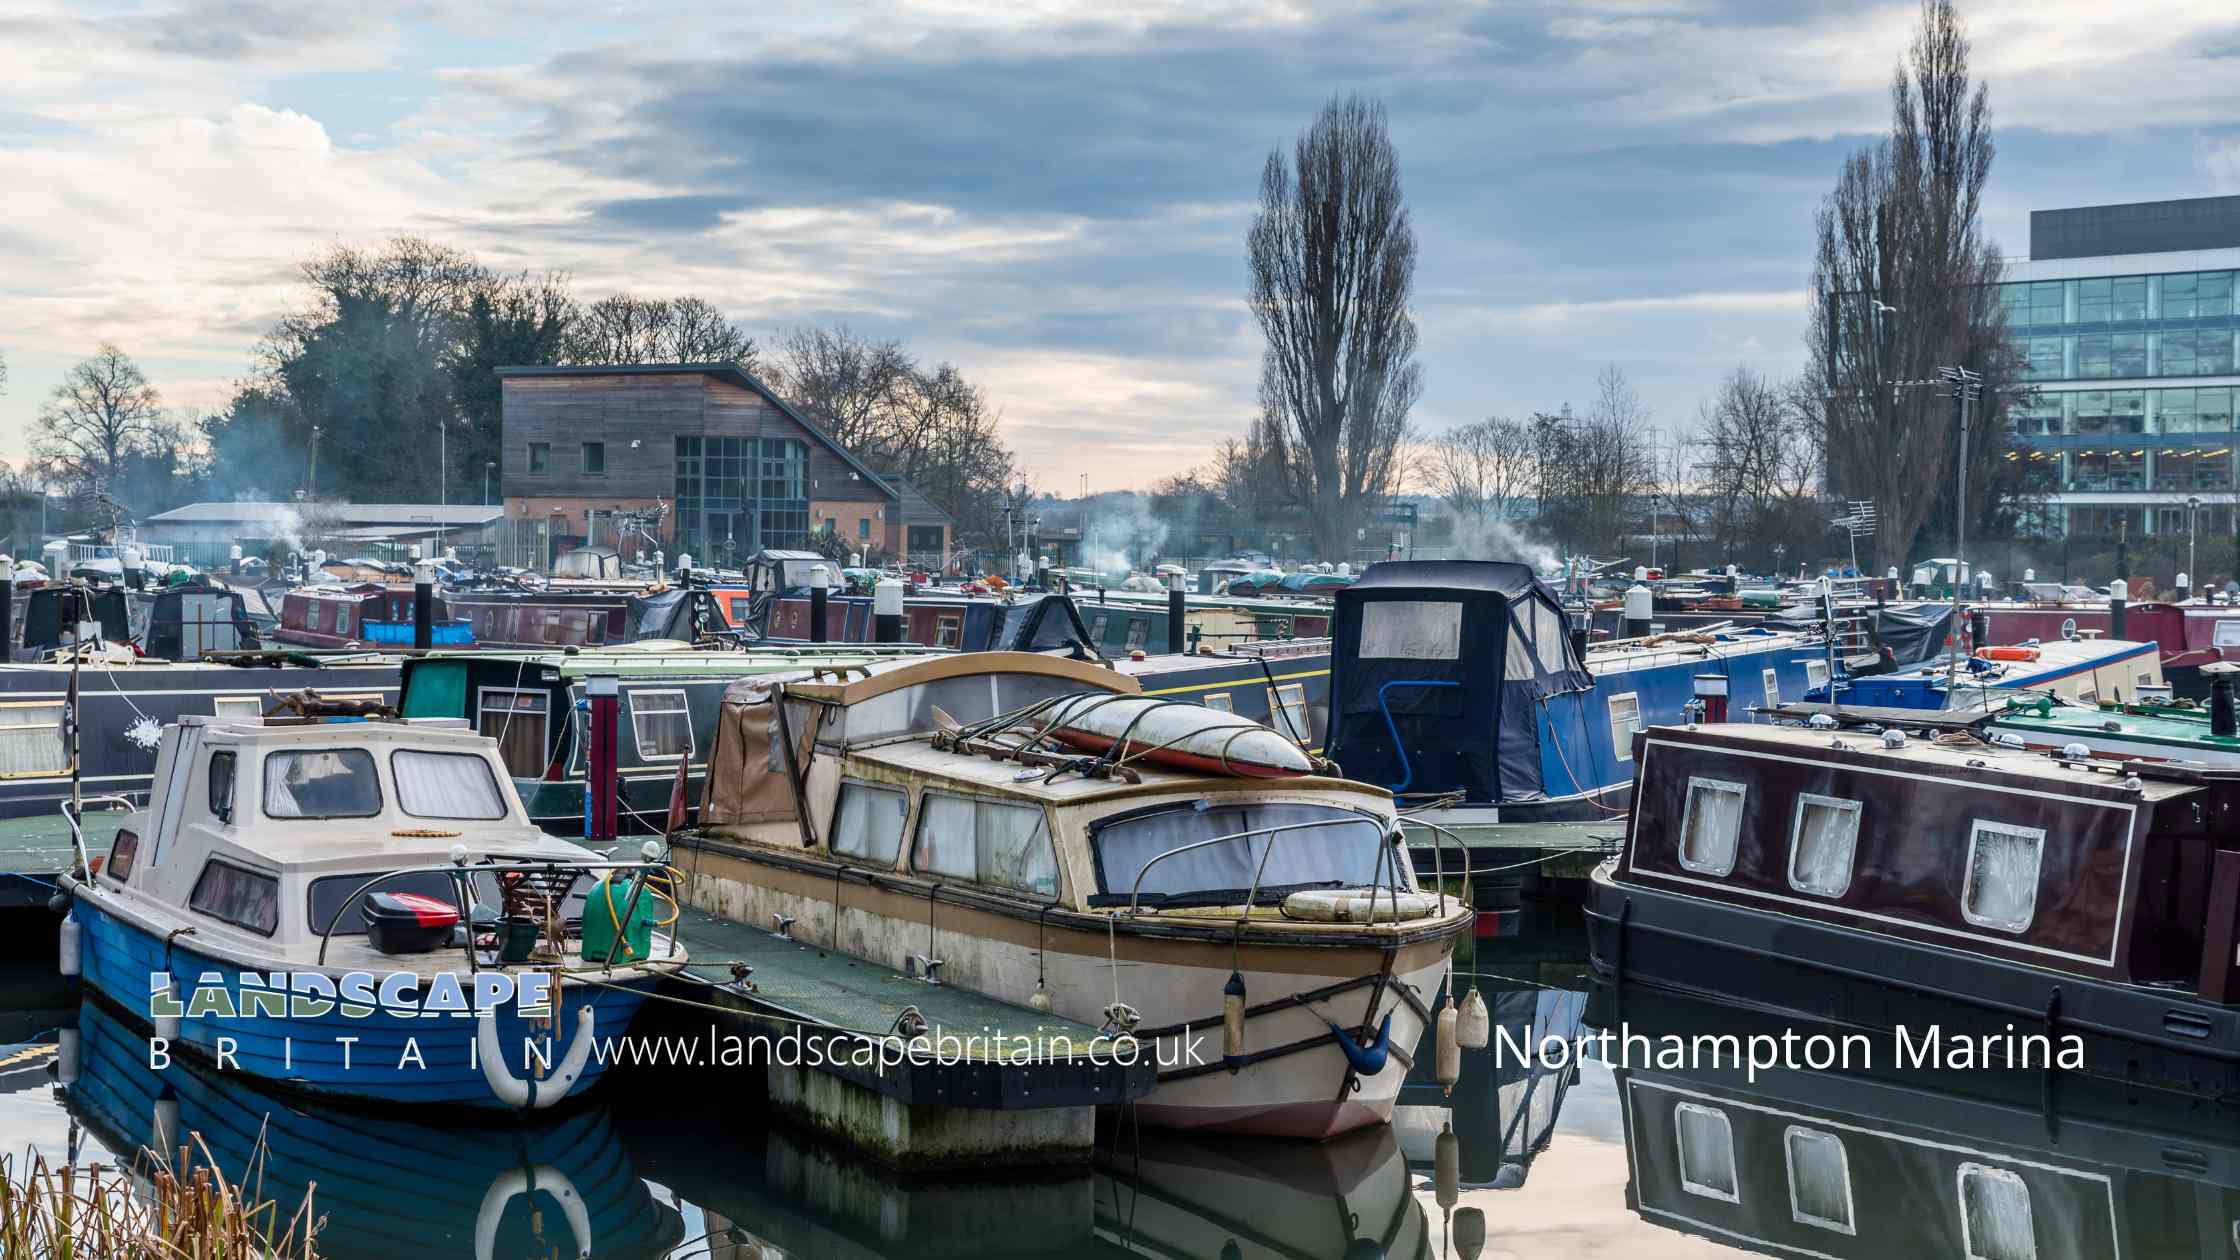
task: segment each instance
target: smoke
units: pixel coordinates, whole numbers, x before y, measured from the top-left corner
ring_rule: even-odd
[[[300,553],[307,550],[302,534],[304,522],[300,513],[292,506],[280,505],[272,515],[271,526],[272,533],[283,540],[290,554]]]
[[[1138,558],[1146,562],[1162,554],[1170,531],[1168,523],[1157,516],[1144,498],[1131,494],[1104,495],[1085,515],[1081,552],[1084,565],[1103,574],[1123,575],[1138,567]]]
[[[1473,517],[1447,512],[1452,525],[1449,558],[1458,559],[1519,561],[1530,565],[1541,575],[1560,574],[1563,568],[1561,556],[1548,544],[1531,538],[1509,521],[1494,517]]]

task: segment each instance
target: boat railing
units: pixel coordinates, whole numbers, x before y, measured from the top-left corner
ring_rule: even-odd
[[[1279,834],[1335,826],[1375,825],[1376,820],[1365,815],[1245,829],[1175,847],[1157,854],[1140,869],[1132,885],[1128,910],[1130,915],[1138,914],[1141,886],[1147,873],[1160,862],[1182,853],[1261,835],[1270,836],[1270,842],[1263,850],[1243,903],[1248,915],[1257,898],[1257,893],[1267,862],[1275,847],[1274,837]],[[1388,836],[1380,840],[1378,871],[1372,882],[1370,924],[1374,923],[1376,893],[1384,887],[1383,876],[1387,852],[1394,848]],[[1397,867],[1394,868],[1395,919],[1397,915]]]
[[[404,868],[388,871],[369,878],[344,898],[319,932],[321,942],[316,964],[324,967],[329,943],[345,912],[378,886],[403,876],[437,874],[452,878],[455,905],[466,932],[465,951],[470,975],[480,969],[475,950],[471,902],[466,893],[467,876],[478,873],[498,873],[511,870],[571,870],[579,874],[611,870],[629,870],[650,874],[663,870],[664,863],[657,861],[572,861],[556,859],[526,859],[468,864],[462,861],[443,865]],[[643,878],[636,885],[623,917],[625,923],[634,915],[637,898],[644,886]],[[605,962],[610,968],[624,934],[618,930],[616,949],[611,949]],[[669,941],[670,956],[675,956],[676,942],[673,932]]]
[[[80,868],[90,875],[92,871],[90,856],[83,837],[82,820],[86,807],[94,805],[113,805],[128,812],[138,809],[138,805],[127,797],[115,794],[102,794],[73,800],[66,798],[57,804],[70,829],[73,843],[80,859]]]

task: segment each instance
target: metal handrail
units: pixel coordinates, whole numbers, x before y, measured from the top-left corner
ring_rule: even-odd
[[[58,809],[70,827],[74,843],[80,859],[80,867],[90,877],[92,872],[91,859],[83,838],[82,819],[86,806],[99,803],[115,803],[127,811],[134,811],[140,808],[127,797],[115,794],[105,794],[89,797],[83,797],[74,802],[68,798],[58,802]],[[74,803],[77,810],[73,814]]]
[[[467,929],[466,953],[470,974],[478,970],[473,948],[473,926],[464,891],[464,874],[481,871],[498,871],[536,867],[573,869],[582,872],[601,870],[658,870],[661,864],[644,862],[580,862],[532,859],[519,861],[482,862],[471,865],[460,863],[393,870],[377,875],[361,884],[342,900],[320,933],[321,944],[315,965],[323,966],[333,930],[345,910],[378,885],[400,876],[433,873],[453,876],[461,920]],[[670,941],[674,952],[674,934]]]
[[[1441,838],[1451,838],[1462,854],[1461,871],[1466,879],[1469,871],[1468,847],[1446,827],[1419,817],[1412,817],[1405,813],[1400,813],[1395,820],[1400,824],[1413,824],[1431,829],[1435,835],[1433,847],[1435,868],[1434,873],[1435,882],[1440,890],[1440,912],[1442,916],[1446,913],[1446,897],[1443,880],[1443,851],[1439,842]]]
[[[1159,862],[1181,853],[1256,835],[1273,836],[1277,833],[1340,825],[1364,825],[1377,826],[1379,820],[1364,814],[1340,819],[1328,819],[1243,830],[1179,846],[1156,855],[1140,869],[1132,886],[1129,910],[1130,915],[1137,913],[1141,884],[1148,871]],[[1252,903],[1250,897],[1256,896],[1258,873],[1245,903],[1248,911]],[[1261,861],[1263,871],[1269,853],[1264,851]],[[1379,827],[1380,845],[1384,840],[1383,828]]]

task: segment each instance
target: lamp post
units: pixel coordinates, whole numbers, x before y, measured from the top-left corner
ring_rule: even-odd
[[[2201,499],[2197,496],[2189,496],[2187,501],[2188,513],[2188,574],[2190,578],[2198,579],[2196,544],[2196,527]]]

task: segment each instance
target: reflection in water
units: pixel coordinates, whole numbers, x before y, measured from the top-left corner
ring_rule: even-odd
[[[1555,1133],[1565,1095],[1580,1076],[1576,1063],[1552,1066],[1531,1055],[1502,1054],[1504,1043],[1530,1048],[1548,1035],[1571,1041],[1582,1032],[1586,995],[1579,992],[1531,987],[1507,987],[1501,978],[1478,976],[1480,991],[1490,1010],[1493,1040],[1486,1049],[1463,1054],[1461,1075],[1448,1097],[1435,1081],[1431,1054],[1420,1056],[1401,1095],[1393,1120],[1411,1162],[1423,1171],[1436,1171],[1437,1138],[1452,1127],[1459,1183],[1462,1188],[1512,1189],[1524,1184],[1534,1158],[1547,1148]],[[1466,991],[1469,979],[1458,976]]]
[[[2178,1103],[2153,1090],[2132,1097],[2092,1079],[2009,1072],[1759,1072],[1754,1082],[1738,1067],[1697,1064],[1682,1068],[1621,1068],[1616,1074],[1633,1179],[1628,1202],[1644,1219],[1671,1230],[1767,1253],[1870,1257],[1948,1255],[2022,1260],[2240,1255],[2240,1113],[2208,1103]],[[1622,994],[1624,1023],[1650,1036],[1746,1031],[1759,1016],[1725,1004],[1629,989]]]
[[[1379,1126],[1320,1143],[1206,1138],[1150,1130],[1116,1137],[1099,1162],[1095,1202],[1098,1239],[1129,1254],[1163,1256],[1328,1258],[1332,1260],[1427,1257],[1433,1254],[1426,1217],[1411,1192],[1409,1169],[1394,1131]]]
[[[318,1240],[322,1255],[338,1260],[405,1255],[659,1257],[683,1239],[676,1211],[655,1202],[601,1109],[433,1127],[262,1092],[234,1077],[177,1061],[160,1073],[147,1066],[147,1041],[105,1007],[88,1000],[77,1013],[75,1078],[63,1080],[71,1113],[113,1151],[172,1150],[197,1133],[219,1167],[235,1179],[249,1169],[260,1135],[267,1149],[260,1184],[285,1221],[309,1195],[315,1212],[328,1221]]]

